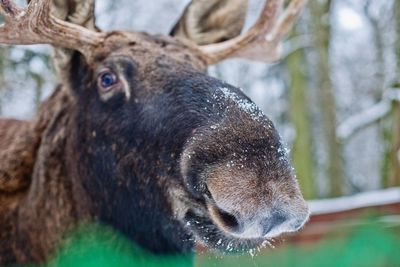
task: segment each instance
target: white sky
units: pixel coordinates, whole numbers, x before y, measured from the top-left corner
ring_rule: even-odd
[[[352,9],[348,7],[341,7],[338,12],[338,16],[339,26],[344,30],[352,31],[360,29],[363,25],[364,24],[363,19],[357,12]]]

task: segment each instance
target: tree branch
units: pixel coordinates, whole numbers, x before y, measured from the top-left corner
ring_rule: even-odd
[[[388,115],[392,108],[392,101],[400,101],[400,88],[391,88],[385,92],[382,99],[380,102],[365,110],[348,118],[337,127],[337,137],[343,142],[349,139],[355,134],[361,130],[366,128],[371,125]]]

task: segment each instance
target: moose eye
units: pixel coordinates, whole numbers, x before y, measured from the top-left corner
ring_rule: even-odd
[[[118,80],[116,75],[110,71],[105,71],[99,75],[98,82],[98,87],[104,91],[108,91],[111,90],[114,85],[118,83]]]

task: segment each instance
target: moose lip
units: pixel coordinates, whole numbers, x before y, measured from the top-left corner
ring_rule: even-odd
[[[195,237],[197,241],[205,246],[210,249],[228,253],[231,252],[247,252],[251,250],[265,245],[270,243],[271,241],[264,238],[240,238],[236,236],[232,235],[221,229],[217,226],[209,216],[204,214],[200,215],[196,214],[193,210],[188,210],[185,216],[186,226],[189,230]]]

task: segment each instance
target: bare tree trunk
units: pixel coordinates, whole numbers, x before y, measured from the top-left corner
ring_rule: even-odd
[[[400,102],[394,103],[393,114],[392,142],[392,149],[390,153],[390,164],[388,182],[387,186],[400,186]],[[397,70],[397,77],[400,77],[400,2],[395,0],[395,7],[394,11],[396,23],[396,31],[397,35],[396,44]],[[398,85],[400,85],[400,81],[398,81]]]
[[[310,199],[315,197],[315,180],[313,164],[312,144],[311,139],[310,114],[309,105],[306,91],[308,87],[304,66],[305,59],[303,50],[297,50],[286,59],[286,64],[290,78],[289,109],[290,119],[295,128],[296,136],[292,150],[292,158],[303,194],[305,198]]]
[[[330,13],[331,1],[310,1],[309,3],[311,14],[311,19],[313,36],[314,48],[317,60],[316,65],[316,78],[319,102],[323,124],[322,124],[325,139],[327,156],[327,174],[330,185],[330,196],[338,196],[342,194],[344,181],[343,174],[343,166],[341,154],[342,149],[336,135],[336,109],[333,88],[332,89],[330,62],[329,56],[330,38],[331,31],[328,18]]]
[[[0,92],[4,92],[6,85],[6,81],[4,75],[5,69],[5,65],[7,64],[6,60],[7,54],[7,48],[5,47],[0,47]],[[0,116],[2,113],[2,104],[3,102],[2,95],[0,95]]]
[[[387,186],[400,186],[400,103],[395,103],[394,106],[393,118],[392,141],[392,149],[390,153],[390,164],[388,182]]]
[[[386,74],[387,72],[385,64],[385,46],[383,33],[385,24],[380,16],[376,17],[376,15],[370,12],[373,10],[370,5],[377,4],[372,0],[367,0],[364,5],[364,14],[370,25],[372,30],[373,42],[376,53],[376,57],[375,68],[376,72],[374,76],[371,80],[376,88],[372,91],[375,101],[380,101],[387,86],[386,81]],[[382,118],[377,121],[377,125],[380,135],[380,141],[383,142],[385,151],[383,159],[381,184],[387,186],[389,182],[390,178],[389,178],[391,170],[391,161],[393,134],[392,130],[393,126],[393,115],[388,118]]]
[[[34,102],[35,110],[38,110],[39,107],[41,102],[42,94],[42,89],[44,81],[44,80],[41,75],[39,75],[35,73],[31,73],[31,75],[36,84],[34,99]]]

